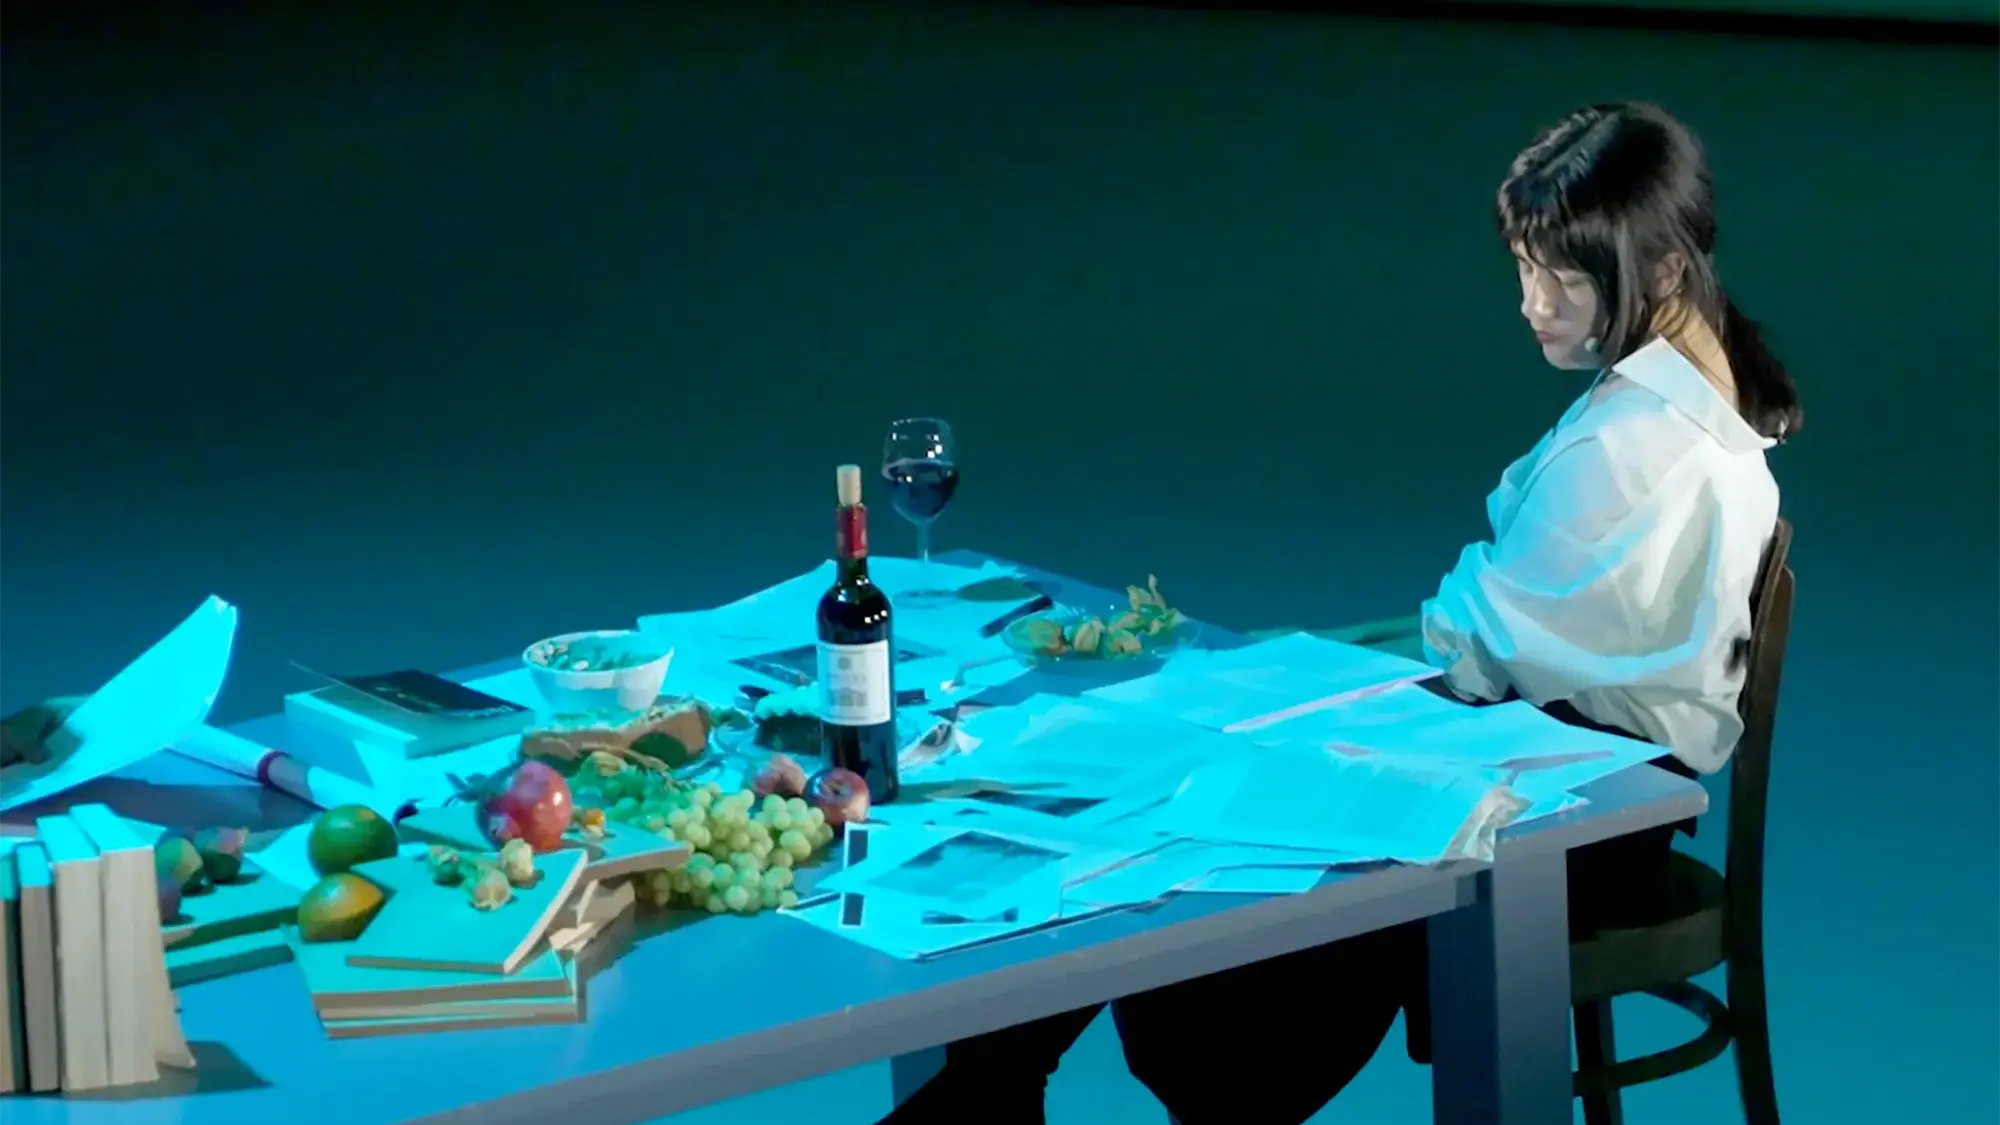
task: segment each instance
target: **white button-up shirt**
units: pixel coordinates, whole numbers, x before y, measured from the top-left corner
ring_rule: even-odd
[[[1566,700],[1586,717],[1654,741],[1703,774],[1724,766],[1743,730],[1736,708],[1745,672],[1732,654],[1751,633],[1750,597],[1765,546],[1775,528],[1780,496],[1764,455],[1773,442],[1757,433],[1684,355],[1658,338],[1611,367],[1532,450],[1509,466],[1487,504],[1493,540],[1469,545],[1422,611],[1425,656],[1464,698],[1495,700],[1511,691],[1537,705]]]

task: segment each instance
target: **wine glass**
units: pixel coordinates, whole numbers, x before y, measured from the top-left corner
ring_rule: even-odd
[[[938,418],[908,418],[891,423],[885,440],[882,473],[890,488],[891,502],[900,515],[913,524],[916,532],[920,589],[901,593],[895,600],[901,605],[921,607],[955,600],[956,592],[931,588],[930,527],[954,495],[959,479],[954,436],[948,423]]]

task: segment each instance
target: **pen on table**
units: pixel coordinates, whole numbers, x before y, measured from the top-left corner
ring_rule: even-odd
[[[979,637],[990,638],[999,634],[1013,623],[1033,614],[1053,608],[1055,604],[1053,598],[1047,594],[1041,594],[1036,597],[987,623],[979,629]]]

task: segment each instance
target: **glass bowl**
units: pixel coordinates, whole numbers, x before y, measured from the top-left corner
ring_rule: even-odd
[[[1010,650],[1030,665],[1087,667],[1155,661],[1193,645],[1199,638],[1201,625],[1172,611],[1169,617],[1156,620],[1135,614],[1123,603],[1097,607],[1057,607],[1025,617],[1008,625],[1001,637]],[[1097,644],[1089,645],[1091,637],[1086,630],[1091,622],[1097,623]],[[1074,645],[1081,631],[1088,647],[1080,649]],[[1061,629],[1062,643],[1059,649],[1053,643],[1056,629]],[[1133,640],[1120,643],[1109,639],[1128,635]],[[1138,628],[1115,629],[1120,624],[1136,624]]]

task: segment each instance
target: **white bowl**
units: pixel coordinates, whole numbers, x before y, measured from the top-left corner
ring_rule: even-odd
[[[547,638],[525,648],[522,657],[540,694],[556,713],[585,713],[607,711],[637,712],[653,705],[659,696],[675,651],[670,647],[657,656],[661,643],[634,629],[575,632]],[[582,649],[583,667],[545,663],[551,648]],[[588,665],[592,656],[621,657],[636,654],[646,657],[643,662],[599,669]]]

